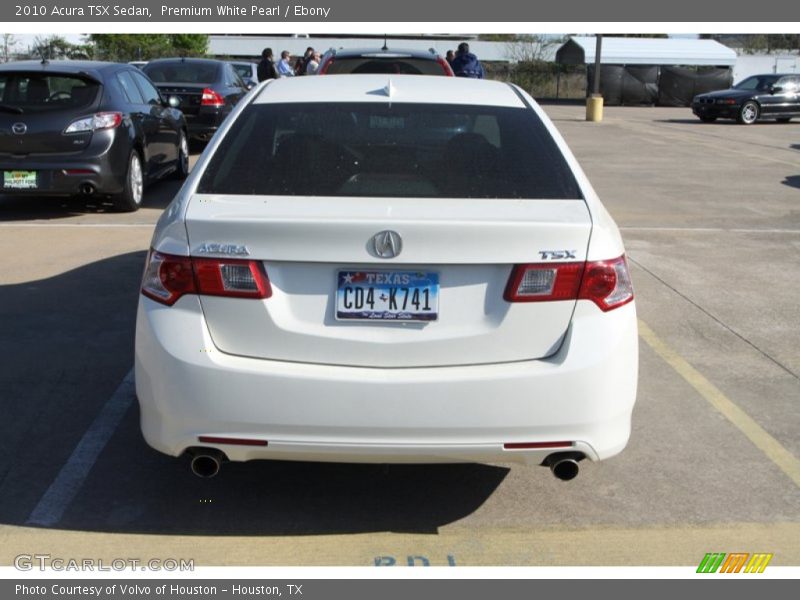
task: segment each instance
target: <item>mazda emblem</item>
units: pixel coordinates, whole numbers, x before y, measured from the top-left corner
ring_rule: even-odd
[[[13,124],[11,128],[13,133],[17,135],[24,135],[27,131],[27,124],[20,122],[18,122]]]
[[[389,230],[385,230],[374,235],[372,239],[372,246],[376,256],[387,259],[396,257],[402,252],[402,240],[400,236],[397,232]]]

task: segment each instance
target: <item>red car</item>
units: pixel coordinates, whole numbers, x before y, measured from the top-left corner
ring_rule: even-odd
[[[321,75],[344,74],[401,74],[447,76],[454,76],[454,72],[446,60],[432,48],[427,51],[413,50],[391,50],[385,47],[378,49],[331,49],[324,55],[317,73]]]

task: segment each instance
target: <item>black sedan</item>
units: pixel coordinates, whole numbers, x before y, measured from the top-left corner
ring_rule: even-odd
[[[25,61],[0,65],[0,194],[37,196],[46,195],[109,196],[117,210],[134,211],[141,206],[144,186],[153,180],[172,174],[185,178],[190,167],[185,119],[180,111],[170,106],[153,85],[136,67],[124,64],[83,61]]]
[[[701,94],[694,98],[692,104],[693,113],[705,122],[712,122],[719,118],[728,118],[735,119],[742,124],[751,124],[761,119],[774,119],[780,122],[788,122],[791,118],[800,116],[800,75],[790,74],[764,74],[748,77],[730,89]]]
[[[230,63],[211,59],[170,58],[150,61],[142,69],[165,96],[179,98],[179,105],[187,121],[190,138],[201,141],[209,140],[236,104],[247,92],[249,88]]]

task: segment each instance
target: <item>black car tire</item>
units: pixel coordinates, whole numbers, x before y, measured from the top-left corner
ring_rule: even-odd
[[[779,123],[788,123],[791,119],[791,117],[781,117],[776,119],[776,121]]]
[[[112,202],[116,210],[122,212],[132,212],[138,210],[141,206],[143,197],[144,181],[144,177],[141,158],[139,154],[136,150],[132,150],[129,156],[125,179],[124,187],[122,192],[112,196]]]
[[[757,120],[760,112],[758,104],[753,101],[746,101],[741,107],[737,116],[737,123],[748,125],[755,123]]]
[[[700,116],[699,118],[702,122],[707,123],[711,123],[716,121],[718,117],[714,116],[704,115],[706,116]]]
[[[189,147],[189,141],[186,132],[181,130],[178,146],[178,158],[176,164],[176,169],[173,174],[173,177],[177,179],[185,179],[189,173],[189,156],[190,152]]]

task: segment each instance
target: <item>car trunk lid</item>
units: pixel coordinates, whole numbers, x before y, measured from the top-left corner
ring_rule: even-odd
[[[573,261],[584,261],[592,223],[585,202],[578,200],[524,200],[425,198],[329,198],[198,194],[190,201],[185,220],[193,256],[213,256],[228,247],[264,263],[273,289],[272,297],[263,300],[201,296],[203,311],[216,348],[226,353],[265,359],[367,367],[407,367],[459,365],[538,359],[555,353],[570,323],[575,300],[511,303],[502,298],[514,264],[542,261],[542,253],[567,250]],[[336,297],[339,273],[433,273],[439,277],[438,317],[430,322],[337,320]],[[378,258],[371,240],[377,233],[390,230],[402,238],[402,251],[393,259]]]

